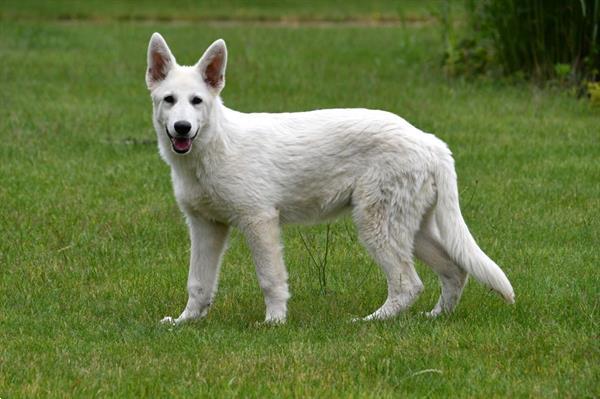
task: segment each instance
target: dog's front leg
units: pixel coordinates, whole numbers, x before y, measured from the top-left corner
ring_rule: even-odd
[[[160,321],[164,323],[179,324],[183,322],[203,317],[206,315],[215,295],[218,282],[218,275],[222,254],[223,254],[229,231],[229,226],[205,220],[200,217],[188,214],[187,219],[189,227],[191,243],[191,253],[187,286],[188,300],[186,307],[178,318],[166,317]]]
[[[268,215],[263,217],[253,217],[242,224],[242,229],[245,234],[252,253],[260,286],[263,292],[266,306],[266,315],[265,322],[277,324],[286,322],[287,302],[290,296],[287,281],[288,277],[283,258],[278,216]]]

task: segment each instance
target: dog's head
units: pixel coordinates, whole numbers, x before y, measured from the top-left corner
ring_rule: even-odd
[[[214,104],[219,101],[219,95],[225,84],[225,73],[227,58],[227,51],[225,43],[221,38],[210,45],[198,62],[192,66],[179,66],[162,36],[155,32],[150,39],[148,50],[148,68],[146,74],[146,82],[152,96],[154,113],[154,123],[158,133],[161,145],[170,145],[173,151],[178,154],[186,154],[191,150],[193,141],[203,129],[207,126]]]

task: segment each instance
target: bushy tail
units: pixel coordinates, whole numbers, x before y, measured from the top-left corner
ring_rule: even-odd
[[[435,179],[438,193],[437,203],[434,215],[440,233],[442,245],[454,262],[479,281],[500,294],[509,303],[514,303],[514,292],[510,282],[500,267],[483,252],[476,243],[469,230],[462,216],[459,205],[457,182],[453,159],[448,149],[444,151],[440,156],[438,165],[435,171]]]

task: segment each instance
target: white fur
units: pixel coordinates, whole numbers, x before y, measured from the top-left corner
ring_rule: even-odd
[[[162,321],[178,323],[205,315],[215,295],[220,261],[231,225],[245,234],[252,251],[259,283],[265,295],[266,322],[285,322],[289,295],[279,227],[284,223],[311,223],[334,217],[347,211],[352,213],[362,242],[386,274],[388,285],[388,298],[380,308],[364,319],[382,319],[394,316],[411,305],[424,288],[413,266],[413,252],[438,273],[443,288],[440,298],[430,316],[452,311],[459,301],[468,273],[498,292],[509,302],[515,301],[512,287],[501,269],[478,248],[461,216],[453,160],[447,146],[433,135],[420,131],[401,118],[388,112],[363,109],[333,109],[294,113],[241,113],[224,107],[219,95],[224,86],[227,51],[222,39],[212,44],[195,66],[179,66],[161,36],[155,32],[149,44],[147,81],[154,104],[153,118],[161,156],[170,165],[175,197],[188,222],[191,240],[191,256],[188,283],[189,300],[183,312],[175,319],[168,317]],[[198,132],[188,153],[182,154],[174,152],[166,130],[173,135],[175,122],[182,120],[191,123],[191,134]],[[176,96],[177,102],[171,105],[164,101],[166,95]],[[190,99],[196,95],[202,98],[202,104],[191,104]]]

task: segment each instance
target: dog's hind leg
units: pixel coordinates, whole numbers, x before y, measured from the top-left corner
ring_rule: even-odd
[[[389,318],[410,307],[423,289],[423,285],[414,267],[413,260],[413,244],[424,210],[429,204],[429,198],[433,195],[431,189],[423,189],[423,179],[419,185],[413,175],[395,180],[388,188],[384,181],[376,184],[368,184],[361,190],[355,190],[353,197],[354,208],[353,213],[360,238],[369,252],[380,266],[386,275],[388,287],[388,295],[384,304],[375,312],[364,318],[364,320],[381,319]]]
[[[415,239],[415,255],[433,269],[439,277],[441,288],[441,293],[438,302],[431,311],[426,313],[426,316],[435,317],[443,313],[451,313],[460,300],[463,290],[468,278],[468,274],[454,262],[450,258],[439,242],[439,236],[436,229],[434,219],[428,214],[423,221],[421,228]]]
[[[275,215],[270,213],[259,216],[254,215],[241,221],[240,226],[245,235],[252,252],[259,284],[263,292],[266,306],[266,313],[265,322],[278,324],[286,322],[287,310],[287,302],[290,296],[287,283],[288,275],[284,264],[280,233],[279,219],[274,211]]]

